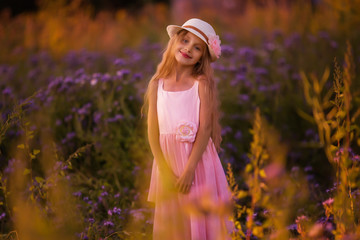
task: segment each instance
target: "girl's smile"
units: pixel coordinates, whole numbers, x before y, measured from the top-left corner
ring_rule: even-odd
[[[192,57],[185,53],[181,51],[179,52],[186,58],[192,58]]]
[[[187,32],[183,37],[181,37],[179,42],[175,43],[175,58],[178,64],[189,66],[192,66],[199,62],[201,58],[206,47],[205,43],[198,37],[192,33],[191,32]]]

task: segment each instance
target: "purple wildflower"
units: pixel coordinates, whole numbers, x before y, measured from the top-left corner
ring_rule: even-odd
[[[85,70],[82,68],[78,68],[80,69],[76,70],[74,75],[77,77],[78,77],[85,74]]]
[[[14,169],[16,164],[20,162],[19,161],[13,158],[9,160],[8,165],[4,170],[4,173],[9,173],[13,172]]]
[[[118,86],[116,89],[117,92],[122,90],[122,86]]]
[[[111,75],[107,73],[106,73],[102,75],[101,80],[103,82],[107,82],[111,80]]]
[[[7,87],[1,92],[5,95],[11,95],[12,93],[12,89],[9,87]]]
[[[135,73],[133,76],[134,80],[141,80],[143,76],[142,75],[141,73]]]
[[[338,48],[338,43],[336,41],[332,40],[330,42],[330,46],[333,48]]]
[[[62,123],[63,122],[59,119],[56,119],[55,125],[58,126],[60,126]]]
[[[125,65],[126,63],[126,61],[125,60],[121,58],[117,58],[113,63],[115,66],[120,66],[120,67]]]
[[[305,172],[309,172],[313,170],[314,169],[310,166],[306,166],[304,169]]]
[[[239,129],[235,134],[235,136],[234,136],[236,140],[241,140],[242,138],[242,133]]]
[[[268,87],[264,85],[260,85],[258,88],[258,91],[263,92],[268,90]]]
[[[116,122],[120,120],[124,119],[124,116],[120,114],[116,114],[115,117],[111,118],[109,118],[108,117],[107,122]]]
[[[144,216],[142,212],[142,209],[133,209],[135,210],[130,210],[130,213],[135,220],[136,221],[144,220]]]
[[[127,77],[130,73],[130,70],[126,69],[122,69],[122,70],[117,71],[116,75],[121,78],[123,77]]]
[[[325,39],[325,40],[329,40],[330,38],[329,33],[325,31],[321,31],[319,32],[318,33],[319,37]]]
[[[136,175],[137,173],[140,169],[140,167],[136,165],[133,170],[132,173],[132,175]]]
[[[75,193],[74,191],[73,196],[80,197],[81,197],[82,193],[79,191],[76,192]]]
[[[105,221],[103,225],[105,226],[112,227],[115,225],[110,221]]]
[[[98,124],[100,122],[102,115],[102,113],[100,112],[94,112],[93,117],[94,122]]]
[[[238,84],[244,80],[245,80],[245,75],[241,73],[237,74],[236,74],[235,78],[229,83],[231,84],[229,85],[234,86]]]
[[[300,39],[300,34],[298,33],[294,33],[292,34],[287,38],[286,39],[284,43],[285,47],[288,48],[297,43]]]
[[[225,126],[221,131],[221,135],[223,136],[227,134],[228,133],[232,132],[232,128],[229,126]]]
[[[223,57],[224,56],[231,56],[234,52],[234,48],[228,45],[222,45],[221,48]]]
[[[84,105],[79,109],[77,111],[79,115],[84,115],[89,114],[91,106],[92,106],[92,103],[90,102]]]
[[[65,122],[68,122],[72,120],[73,116],[70,114],[71,115],[67,115],[64,119]]]
[[[53,169],[55,170],[59,169],[62,165],[63,163],[61,161],[57,161],[54,166]]]
[[[239,49],[239,55],[244,58],[244,60],[250,63],[254,63],[253,62],[255,58],[255,52],[252,48],[248,47],[244,47]]]
[[[276,45],[275,44],[271,42],[268,42],[264,44],[265,49],[269,51],[274,51],[276,49]]]
[[[75,137],[76,135],[76,133],[74,132],[70,132],[66,134],[68,135],[65,137],[69,140]]]
[[[247,94],[239,94],[238,96],[239,102],[240,104],[248,102],[250,98]]]
[[[254,67],[254,72],[258,75],[264,75],[268,74],[268,70],[264,68],[260,67],[256,67],[255,69]]]
[[[116,207],[114,207],[112,211],[114,213],[120,215],[121,213],[121,209]]]
[[[225,147],[226,145],[226,147],[234,152],[237,152],[238,149],[235,147],[236,146],[229,142],[227,143],[226,143]]]

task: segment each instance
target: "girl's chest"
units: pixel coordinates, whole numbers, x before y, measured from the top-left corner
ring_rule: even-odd
[[[179,82],[168,80],[164,80],[163,82],[163,86],[162,86],[164,91],[173,92],[177,92],[184,91],[188,90],[192,88],[195,82],[195,80],[191,80]]]

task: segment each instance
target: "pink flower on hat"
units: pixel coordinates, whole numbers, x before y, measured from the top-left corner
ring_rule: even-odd
[[[215,54],[218,59],[221,54],[221,48],[220,44],[221,42],[218,35],[210,35],[209,38],[208,42],[210,47],[211,47]]]
[[[186,121],[182,121],[184,122],[180,122],[177,126],[176,133],[176,140],[183,142],[187,142],[186,141],[190,142],[194,142],[196,136],[197,128],[196,124],[194,122]]]

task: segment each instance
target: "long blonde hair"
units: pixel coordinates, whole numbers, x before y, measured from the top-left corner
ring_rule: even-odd
[[[201,58],[198,63],[196,63],[193,69],[192,74],[193,77],[199,79],[200,81],[204,81],[206,88],[205,90],[209,92],[210,106],[212,106],[211,117],[212,122],[211,123],[212,126],[211,137],[218,152],[220,150],[221,136],[221,127],[219,123],[219,105],[217,89],[215,84],[213,70],[210,64],[211,63],[210,54],[207,48],[203,48],[203,54]],[[175,58],[173,54],[173,48],[176,43],[180,41],[182,37],[186,35],[189,32],[185,30],[181,30],[171,38],[168,43],[162,56],[162,60],[158,65],[155,73],[149,81],[149,85],[154,81],[158,81],[159,79],[169,77],[175,68],[177,63]],[[142,114],[144,109],[148,109],[147,104],[148,106],[149,96],[150,92],[148,87],[144,97],[144,104],[142,107],[141,112]]]

